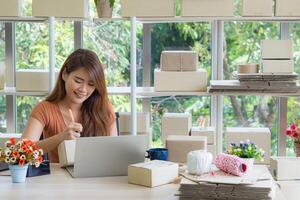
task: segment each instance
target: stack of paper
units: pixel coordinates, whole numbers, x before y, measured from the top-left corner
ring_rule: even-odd
[[[253,172],[243,177],[232,176],[221,172],[217,171],[213,175],[211,174],[199,176],[193,176],[186,173],[182,174],[185,178],[182,179],[181,184],[179,190],[179,195],[180,199],[202,199],[207,200],[212,199],[219,200],[232,200],[237,199],[250,200],[257,199],[264,200],[273,199],[275,195],[275,185],[273,180],[266,166],[255,166]]]

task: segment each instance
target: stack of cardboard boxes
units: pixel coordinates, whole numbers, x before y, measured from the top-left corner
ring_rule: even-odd
[[[186,113],[164,113],[162,120],[162,136],[163,144],[168,148],[169,156],[169,161],[181,163],[185,163],[187,158],[187,154],[191,151],[198,150],[206,150],[214,155],[215,155],[216,151],[215,147],[215,130],[212,128],[204,128],[192,127],[192,118],[190,114]]]
[[[193,51],[163,51],[161,55],[161,69],[156,69],[154,73],[154,85],[155,91],[161,92],[170,91],[192,92],[203,91],[207,91],[207,72],[203,69],[197,69],[198,63],[198,54]]]
[[[264,74],[292,74],[294,71],[293,50],[293,45],[291,40],[263,40],[261,43],[261,51],[262,67],[263,65],[262,72]]]

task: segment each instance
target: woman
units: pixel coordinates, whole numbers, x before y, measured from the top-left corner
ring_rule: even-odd
[[[43,101],[36,106],[31,113],[22,137],[37,141],[37,145],[45,151],[49,153],[50,162],[58,162],[58,156],[57,147],[62,141],[75,139],[79,137],[102,136],[116,136],[117,132],[114,112],[108,98],[103,67],[95,53],[91,51],[83,49],[78,49],[71,54],[66,60],[61,69],[53,92]],[[39,141],[42,134],[44,139]]]

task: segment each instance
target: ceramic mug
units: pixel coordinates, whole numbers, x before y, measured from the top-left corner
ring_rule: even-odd
[[[145,157],[150,159],[151,160],[168,160],[168,149],[166,148],[152,148],[146,151],[147,153]]]

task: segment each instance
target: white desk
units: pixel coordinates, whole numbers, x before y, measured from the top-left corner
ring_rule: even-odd
[[[90,200],[94,199],[101,200],[113,200],[118,199],[123,200],[130,199],[134,200],[149,199],[161,199],[165,200],[178,199],[178,197],[174,196],[178,191],[179,184],[170,184],[152,188],[129,184],[127,182],[127,177],[88,178],[72,179],[68,172],[56,165],[51,165],[51,175],[40,176],[38,177],[27,178],[25,183],[12,184],[10,176],[0,176],[0,200],[50,200]]]
[[[174,195],[178,193],[179,184],[170,184],[157,187],[151,188],[129,184],[127,182],[127,177],[90,178],[76,179],[71,178],[68,172],[56,165],[51,165],[51,175],[40,176],[38,177],[27,178],[25,183],[12,184],[10,176],[0,176],[0,200],[39,200],[41,199],[46,200],[50,199],[59,200],[72,200],[95,199],[99,200],[102,199],[115,200],[117,199],[124,200],[128,199],[133,200],[148,199],[167,200],[178,199],[178,197]],[[300,195],[300,182],[292,181],[287,182],[279,182],[282,188],[282,192],[277,190],[276,200],[298,200]],[[287,197],[283,198],[283,193]]]

